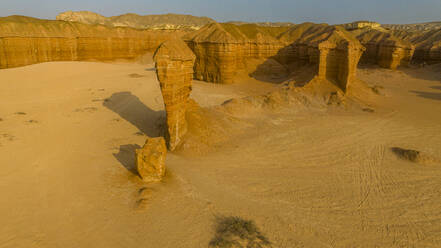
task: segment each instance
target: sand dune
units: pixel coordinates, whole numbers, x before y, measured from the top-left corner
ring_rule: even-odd
[[[5,104],[0,104],[0,187],[2,195],[0,202],[0,247],[206,247],[215,236],[216,216],[237,216],[254,221],[264,236],[276,247],[438,247],[441,242],[441,179],[441,121],[441,71],[439,66],[392,71],[371,67],[358,69],[358,76],[370,85],[378,85],[381,93],[372,105],[374,111],[348,110],[340,108],[316,109],[289,109],[279,113],[264,113],[265,117],[247,118],[248,127],[241,136],[232,139],[209,156],[185,157],[172,153],[167,156],[168,174],[163,183],[145,185],[137,176],[134,167],[134,149],[144,144],[146,136],[158,136],[164,108],[153,65],[109,64],[86,62],[47,63],[0,71],[0,97]],[[279,87],[276,83],[246,82],[231,85],[217,85],[194,81],[192,97],[203,106],[217,105],[228,99],[263,93]],[[416,150],[434,159],[429,163],[415,163],[401,159],[392,151],[393,146]]]

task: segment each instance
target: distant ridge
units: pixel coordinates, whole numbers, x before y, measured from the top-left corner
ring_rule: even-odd
[[[295,25],[294,23],[288,22],[255,22],[257,23],[239,21],[230,21],[225,23],[229,24],[242,25],[251,24],[255,24],[259,26],[268,27],[290,27]]]
[[[382,26],[385,28],[392,29],[390,30],[410,31],[426,31],[438,29],[441,29],[441,21],[436,21],[438,22],[430,22],[411,24],[383,24]]]
[[[167,30],[197,30],[203,26],[210,23],[215,22],[213,19],[206,17],[198,17],[189,15],[175,14],[151,15],[144,15],[146,16],[130,13],[118,16],[106,17],[96,13],[88,11],[68,11],[60,14],[55,18],[58,20],[72,22],[78,22],[88,24],[99,24],[111,27],[130,27],[140,29]]]

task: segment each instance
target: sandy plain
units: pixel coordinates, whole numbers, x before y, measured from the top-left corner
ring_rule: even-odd
[[[441,164],[437,161],[441,155],[441,67],[437,65],[424,68],[410,68],[393,71],[372,67],[359,67],[358,76],[368,84],[382,86],[381,95],[375,99],[374,111],[354,111],[337,108],[320,109],[288,109],[281,112],[262,113],[246,120],[250,127],[240,136],[232,139],[214,152],[203,156],[191,157],[171,153],[167,155],[167,178],[160,184],[145,184],[137,177],[134,165],[134,149],[144,144],[146,136],[159,136],[158,126],[164,116],[163,102],[152,64],[111,64],[87,62],[60,62],[40,64],[19,68],[0,70],[0,156],[0,247],[206,247],[215,235],[216,216],[237,216],[254,221],[274,247],[441,247]],[[203,106],[217,105],[231,98],[258,94],[275,89],[280,85],[253,81],[229,85],[194,82],[192,97]],[[435,159],[429,163],[414,163],[397,158],[391,151],[392,147],[415,149]]]

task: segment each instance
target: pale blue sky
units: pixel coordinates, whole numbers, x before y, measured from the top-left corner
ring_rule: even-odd
[[[69,10],[90,10],[106,16],[118,15],[130,12],[144,15],[149,14],[177,13],[211,17],[218,21],[234,20],[247,21],[287,21],[297,23],[309,21],[313,22],[342,23],[358,20],[370,20],[385,23],[409,23],[433,21],[441,21],[441,0],[0,0],[0,16],[6,16],[15,14],[50,19],[54,19],[57,14]]]

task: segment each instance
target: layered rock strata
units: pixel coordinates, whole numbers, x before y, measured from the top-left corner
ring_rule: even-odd
[[[366,51],[361,58],[361,62],[364,63],[377,64],[384,68],[395,69],[399,66],[408,66],[412,59],[415,48],[410,42],[396,37],[386,31],[382,31],[373,29],[366,28],[364,29],[355,30],[351,32],[360,40],[362,45],[366,47]]]
[[[167,149],[165,141],[163,137],[159,137],[157,138],[148,138],[144,145],[141,149],[136,149],[136,154],[135,159],[137,170],[143,181],[148,182],[156,182],[160,181],[164,176],[166,171],[165,162],[166,157]]]
[[[214,23],[206,26],[198,31],[183,37],[196,55],[195,69],[195,73],[194,77],[199,80],[217,83],[227,84],[232,83],[236,73],[247,69],[247,64],[252,60],[257,60],[262,63],[268,58],[277,54],[284,45],[276,39],[276,36],[289,27],[263,27],[252,24],[239,25]]]
[[[338,26],[318,25],[309,23],[305,23],[291,29],[280,36],[280,39],[291,44],[286,47],[278,54],[276,58],[283,63],[288,65],[293,64],[308,64],[317,65],[318,79],[325,79],[334,83],[344,91],[348,86],[356,77],[356,69],[361,56],[365,49],[356,38],[342,27]]]
[[[206,81],[217,83],[232,83],[236,74],[243,70],[253,76],[269,75],[270,79],[276,79],[280,75],[287,75],[296,67],[310,64],[317,66],[317,71],[320,75],[333,80],[341,85],[346,85],[354,76],[358,61],[364,49],[356,38],[343,28],[324,24],[303,23],[290,28],[286,27],[280,28],[265,28],[254,25],[239,25],[214,23],[207,26],[198,31],[183,37],[196,55],[195,70],[195,78]],[[248,66],[252,63],[258,66]]]
[[[190,94],[193,75],[193,66],[196,58],[192,51],[188,47],[185,42],[179,39],[172,39],[161,44],[154,56],[154,60],[156,64],[157,76],[160,83],[161,91],[163,96],[167,118],[167,132],[166,137],[168,148],[172,151],[176,149],[181,143],[188,130],[186,118],[185,118],[187,109],[191,103]]]
[[[128,28],[113,28],[97,25],[89,25],[78,23],[72,23],[61,21],[54,21],[18,16],[10,16],[12,17],[0,18],[0,69],[23,66],[37,63],[55,61],[86,61],[90,60],[105,61],[122,59],[129,60],[135,60],[143,55],[147,53],[153,53],[158,46],[164,41],[172,37],[181,35],[180,33],[174,32],[139,30]]]
[[[435,29],[421,32],[422,31],[404,31],[400,30],[392,31],[392,34],[397,37],[410,42],[415,46],[415,50],[412,61],[416,63],[425,63],[430,64],[441,63],[441,28],[437,28],[439,29]]]

